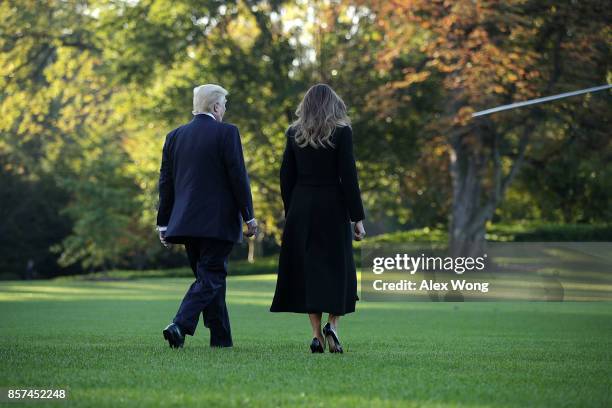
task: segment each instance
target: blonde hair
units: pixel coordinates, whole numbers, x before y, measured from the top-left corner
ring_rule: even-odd
[[[350,121],[344,101],[339,97],[331,87],[325,84],[318,84],[311,87],[306,93],[303,99],[296,110],[297,120],[292,123],[292,127],[295,129],[295,140],[299,147],[304,147],[309,145],[315,148],[328,146],[335,147],[330,138],[336,127],[350,126]]]
[[[198,86],[193,89],[193,114],[212,112],[215,103],[221,103],[223,99],[229,92],[222,87],[215,84],[207,84]]]

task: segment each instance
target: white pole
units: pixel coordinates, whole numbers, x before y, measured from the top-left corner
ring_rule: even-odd
[[[559,94],[515,103],[504,105],[489,109],[473,113],[472,116],[473,117],[483,116],[497,112],[516,108],[530,105],[554,100],[586,93],[599,91],[611,88],[612,84],[607,84],[609,85],[604,85],[580,90],[576,91]]]

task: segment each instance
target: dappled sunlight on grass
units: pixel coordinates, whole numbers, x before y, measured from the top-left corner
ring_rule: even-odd
[[[235,281],[240,282],[276,282],[277,275],[275,274],[248,275],[246,276],[231,276],[231,272],[229,278],[230,278]]]
[[[110,282],[72,282],[66,285],[66,282],[50,281],[15,282],[6,282],[0,283],[0,301],[48,300],[69,301],[96,299],[158,300],[175,299],[178,292],[184,292],[187,279],[182,279],[169,286],[168,282],[148,281]]]
[[[139,301],[144,300],[175,300],[177,296],[165,295],[158,295],[160,296],[135,294],[131,295],[115,295],[101,294],[93,296],[58,294],[32,293],[4,293],[0,292],[0,302],[24,301],[33,300],[49,300],[66,302],[69,301],[83,301],[96,299],[101,300],[135,300]]]
[[[247,298],[243,297],[232,297],[228,299],[228,303],[230,304],[252,305],[264,306],[269,307],[271,303],[272,298],[266,299]]]
[[[243,298],[247,297],[256,298],[263,298],[261,297],[273,299],[272,298],[273,292],[250,291],[238,290],[234,290],[230,292],[232,293],[228,293],[227,296],[235,297],[239,297]]]
[[[38,281],[6,281],[0,283],[0,302],[38,300],[77,301],[92,299],[113,299],[141,301],[146,300],[171,300],[180,299],[193,281],[191,278],[165,278],[163,279],[147,279],[123,281],[66,281],[60,280]],[[272,301],[276,279],[275,273],[267,275],[260,275],[228,277],[228,301],[240,304],[267,305]],[[612,285],[591,284],[579,282],[568,282],[563,285],[566,293],[565,300],[609,300],[606,296],[612,289]],[[512,289],[533,287],[537,291],[537,282],[544,277],[533,277],[531,281],[520,280],[515,276],[500,276],[495,283],[508,292],[507,296],[499,300],[513,300]],[[382,302],[367,301],[362,298],[358,303],[358,308],[410,309],[412,303],[429,303],[429,299],[425,296],[413,302],[395,300]]]

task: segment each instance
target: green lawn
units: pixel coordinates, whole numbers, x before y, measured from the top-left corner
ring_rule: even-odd
[[[191,280],[182,278],[117,281],[68,281],[0,282],[0,387],[69,388],[69,403],[58,401],[57,406],[263,406],[396,406],[595,407],[612,406],[612,303],[358,303],[358,311],[341,320],[340,333],[346,352],[342,355],[311,355],[308,348],[310,334],[307,316],[292,314],[273,314],[268,311],[274,285],[274,275],[234,276],[228,281],[228,299],[235,345],[233,349],[209,349],[207,329],[200,325],[194,337],[188,337],[184,350],[169,349],[160,332],[171,319]]]

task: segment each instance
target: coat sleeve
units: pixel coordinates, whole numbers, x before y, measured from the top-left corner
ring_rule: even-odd
[[[244,222],[248,221],[255,218],[249,179],[244,159],[240,136],[237,127],[231,126],[224,138],[223,158],[233,195],[235,199]]]
[[[280,180],[281,194],[283,202],[285,219],[288,213],[291,200],[291,196],[297,180],[297,167],[294,153],[291,146],[289,132],[286,132],[286,143],[280,170]]]
[[[353,150],[352,129],[347,125],[338,139],[338,173],[341,179],[341,189],[348,207],[349,214],[351,221],[356,222],[365,219],[365,217],[358,180],[354,154]]]
[[[167,135],[163,146],[160,172],[158,184],[159,196],[159,203],[157,217],[157,225],[161,227],[167,227],[174,203],[174,191],[173,168],[171,149],[172,137],[172,133]]]

